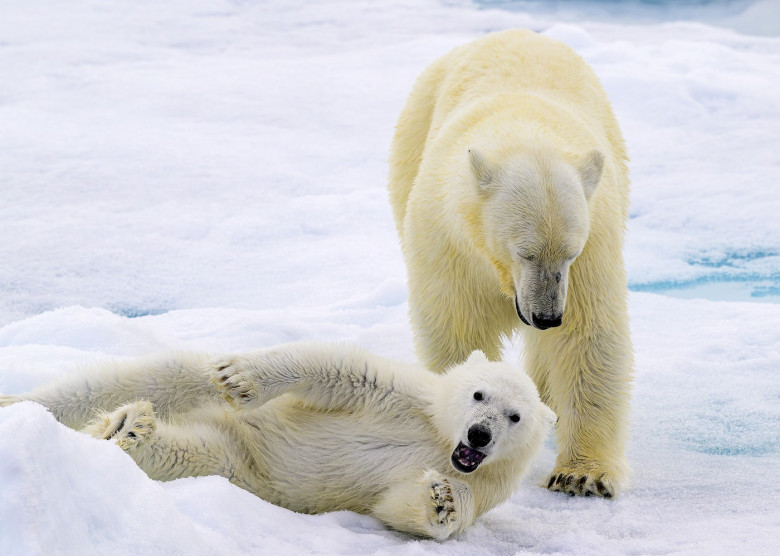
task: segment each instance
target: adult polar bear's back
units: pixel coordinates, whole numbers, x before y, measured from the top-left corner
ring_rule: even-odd
[[[629,191],[625,146],[608,100],[594,72],[573,50],[558,41],[527,31],[508,31],[490,35],[458,48],[433,63],[418,79],[398,122],[391,153],[389,191],[407,265],[410,315],[420,360],[437,372],[465,360],[477,348],[495,361],[501,358],[502,339],[519,330],[523,333],[527,368],[543,398],[560,416],[557,431],[559,455],[547,486],[574,494],[615,495],[629,472],[624,458],[633,363],[627,312],[627,290],[622,250]]]
[[[444,124],[452,117],[458,118],[461,129],[484,114],[486,100],[501,95],[532,96],[535,102],[541,97],[553,104],[563,115],[561,133],[566,133],[569,140],[575,140],[582,134],[577,145],[584,150],[591,147],[588,136],[594,136],[608,145],[615,164],[617,182],[628,183],[624,142],[609,102],[595,74],[577,53],[563,43],[527,30],[510,30],[489,35],[453,50],[430,65],[417,80],[398,121],[390,159],[390,198],[400,236],[404,238],[403,224],[409,195],[426,147],[436,140]],[[525,103],[523,117],[549,121],[550,114],[540,113],[533,103]],[[577,123],[586,128],[573,135],[566,128]],[[466,114],[453,114],[456,110],[466,108]]]

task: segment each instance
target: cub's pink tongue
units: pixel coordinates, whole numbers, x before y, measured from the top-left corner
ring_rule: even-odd
[[[461,442],[452,453],[451,459],[451,463],[455,469],[463,473],[470,473],[476,470],[486,456],[485,454],[477,450],[470,448]]]
[[[464,445],[458,447],[456,453],[456,457],[461,464],[467,467],[478,465],[485,458],[485,454],[476,450],[473,450]]]

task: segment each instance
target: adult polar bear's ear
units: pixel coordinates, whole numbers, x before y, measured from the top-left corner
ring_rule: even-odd
[[[468,150],[470,163],[472,171],[476,179],[480,193],[485,194],[489,193],[492,189],[491,185],[496,180],[498,173],[498,169],[493,166],[482,154],[473,148]]]
[[[604,155],[599,150],[592,150],[584,156],[583,160],[580,164],[578,169],[581,177],[585,196],[589,200],[595,191],[602,175],[605,159]]]

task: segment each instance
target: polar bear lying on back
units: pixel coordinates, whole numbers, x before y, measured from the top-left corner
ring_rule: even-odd
[[[219,475],[268,501],[298,512],[317,513],[344,509],[373,515],[395,529],[441,540],[459,531],[512,494],[556,417],[541,401],[530,378],[505,364],[489,362],[480,351],[442,376],[414,366],[390,361],[346,345],[294,344],[215,360],[205,355],[186,354],[165,360],[126,363],[100,367],[18,396],[0,396],[0,406],[28,399],[48,407],[60,422],[99,438],[115,440],[152,479],[167,480],[190,476]],[[222,398],[239,410],[233,411]]]

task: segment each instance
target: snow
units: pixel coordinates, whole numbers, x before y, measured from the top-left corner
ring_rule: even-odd
[[[632,289],[653,291],[687,284],[700,294],[718,295],[718,284],[757,282],[770,293],[780,291],[780,194],[780,40],[770,24],[775,2],[707,3],[685,14],[686,22],[645,23],[644,5],[612,18],[583,7],[511,11],[463,2],[282,1],[174,0],[166,3],[77,0],[62,5],[31,0],[5,2],[0,20],[0,192],[0,393],[22,392],[93,362],[176,349],[231,351],[311,339],[349,341],[400,361],[415,359],[407,317],[405,272],[385,190],[386,162],[393,125],[416,75],[437,55],[489,31],[526,26],[567,42],[580,52],[603,80],[629,144],[633,190],[625,253]],[[347,512],[308,517],[275,507],[214,476],[160,483],[149,480],[117,446],[86,437],[57,424],[44,409],[30,402],[0,409],[0,554],[210,554],[255,553],[389,554],[554,553],[567,554],[776,554],[780,460],[780,309],[765,296],[752,303],[686,299],[636,292],[629,297],[636,366],[630,458],[634,470],[633,485],[615,501],[569,498],[537,487],[555,458],[552,439],[517,494],[446,544],[415,539],[386,529],[374,519]],[[517,342],[507,346],[508,358],[519,356]]]

